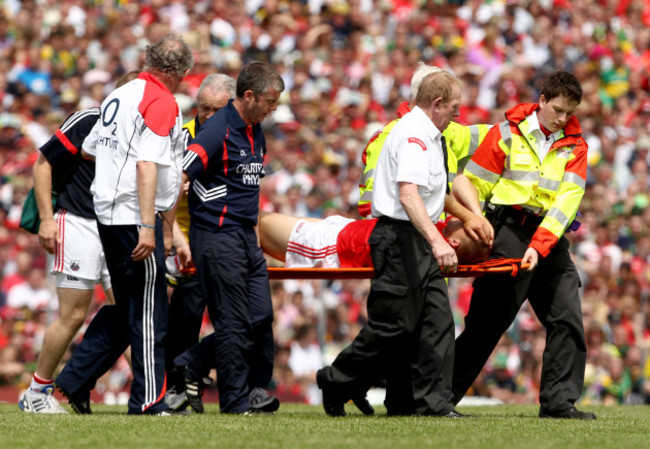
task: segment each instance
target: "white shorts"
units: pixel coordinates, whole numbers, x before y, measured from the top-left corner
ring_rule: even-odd
[[[340,216],[333,216],[318,222],[311,222],[304,220],[299,220],[293,228],[287,249],[285,267],[302,268],[318,267],[323,268],[340,268],[340,263],[336,248],[337,236],[345,226],[354,221]]]
[[[111,284],[102,246],[98,232],[96,219],[83,218],[61,209],[55,213],[54,218],[58,226],[61,241],[56,245],[51,273],[57,276],[57,287],[87,289],[100,282],[106,290]]]

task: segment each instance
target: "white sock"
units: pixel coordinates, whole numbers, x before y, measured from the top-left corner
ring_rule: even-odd
[[[52,385],[54,381],[54,379],[46,380],[39,378],[38,379],[36,375],[34,375],[30,386],[31,390],[40,392],[41,390],[47,386]]]

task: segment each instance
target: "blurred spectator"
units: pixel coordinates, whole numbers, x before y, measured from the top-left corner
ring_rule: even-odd
[[[283,168],[269,177],[268,181],[274,185],[276,194],[284,195],[294,186],[298,188],[298,195],[304,196],[311,191],[314,186],[314,181],[313,176],[302,167],[301,158],[301,154],[294,150],[286,152],[283,162]]]
[[[30,272],[32,268],[33,259],[31,255],[23,250],[14,255],[12,260],[7,260],[4,267],[3,278],[0,284],[0,290],[5,297],[7,296],[10,289],[15,286],[23,283],[27,281]]]
[[[491,370],[484,378],[484,382],[488,395],[493,398],[498,399],[506,403],[511,403],[516,402],[517,385],[512,375],[509,371],[507,363],[508,359],[508,355],[504,353],[497,353],[494,357]]]
[[[309,324],[303,324],[296,329],[294,338],[290,348],[291,354],[288,361],[288,364],[292,371],[294,378],[301,386],[301,393],[308,398],[309,403],[314,404],[321,404],[321,395],[316,382],[316,371],[323,367],[323,363],[321,349],[318,340],[317,328]]]
[[[466,83],[464,91],[464,102],[459,109],[459,115],[457,122],[463,125],[484,124],[490,124],[490,114],[488,110],[477,104],[480,91],[479,85],[475,82],[472,83]]]
[[[42,309],[52,308],[56,309],[58,304],[55,296],[48,287],[46,277],[44,271],[39,268],[31,268],[28,276],[26,280],[9,288],[7,295],[6,307],[17,309],[27,308],[31,311]]]

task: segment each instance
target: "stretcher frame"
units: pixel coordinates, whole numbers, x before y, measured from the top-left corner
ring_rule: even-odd
[[[370,279],[374,277],[374,268],[296,268],[276,267],[272,266],[268,267],[269,279],[276,280],[299,279]],[[501,273],[508,273],[515,277],[518,274],[519,270],[528,268],[529,264],[522,264],[520,259],[494,259],[482,263],[467,265],[458,265],[456,272],[450,273],[442,273],[447,277],[478,277],[486,274]]]

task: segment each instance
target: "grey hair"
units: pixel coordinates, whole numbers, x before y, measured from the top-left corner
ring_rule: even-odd
[[[246,91],[250,90],[256,95],[265,94],[271,87],[281,93],[285,87],[284,81],[280,75],[274,70],[272,66],[266,63],[256,61],[250,63],[243,67],[238,77],[237,82],[236,93],[237,97],[243,97]]]
[[[206,76],[203,80],[199,88],[197,98],[204,89],[209,88],[215,91],[225,90],[228,94],[230,98],[234,98],[236,94],[236,80],[230,76],[225,74],[214,74],[214,73]]]
[[[423,62],[419,60],[418,66],[413,75],[411,79],[410,96],[410,102],[415,103],[422,82],[427,75],[438,72],[444,70],[436,66],[427,65]]]
[[[146,51],[145,70],[152,69],[158,70],[165,73],[170,73],[181,77],[193,66],[194,62],[192,51],[182,38],[176,35],[171,34],[166,36],[152,45],[147,46]]]

